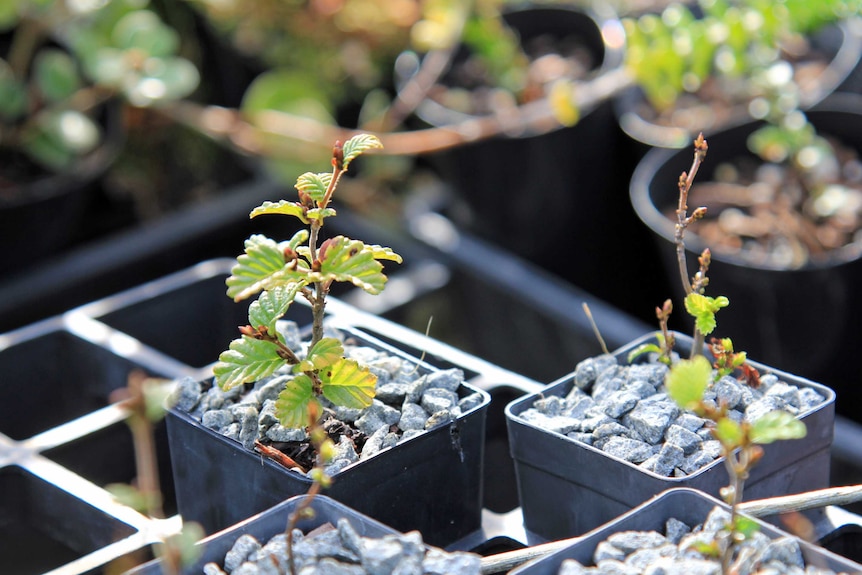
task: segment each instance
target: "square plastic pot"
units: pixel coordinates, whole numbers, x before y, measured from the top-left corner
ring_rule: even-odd
[[[276,535],[284,532],[290,517],[309,496],[299,495],[290,498],[260,513],[200,541],[197,545],[203,548],[201,557],[193,564],[183,569],[181,575],[198,575],[203,572],[203,565],[212,562],[223,565],[226,553],[231,549],[237,539],[244,535],[251,535],[263,544]],[[339,519],[347,519],[359,536],[376,538],[397,533],[397,531],[327,496],[319,495],[312,499],[310,507],[314,512],[313,517],[300,519],[297,524],[297,529],[307,532],[327,523],[335,525]],[[130,571],[125,575],[162,575],[161,560],[155,560]]]
[[[574,559],[585,565],[591,565],[593,555],[597,546],[612,534],[625,531],[656,531],[663,533],[668,519],[675,518],[691,526],[702,523],[712,509],[717,506],[729,509],[726,504],[697,490],[682,488],[675,488],[666,491],[649,501],[616,518],[600,528],[592,531],[570,546],[512,571],[512,575],[556,575],[564,559]],[[800,540],[799,543],[806,563],[828,568],[836,572],[855,573],[862,572],[862,566],[822,548]],[[773,538],[789,535],[766,522],[757,520],[762,532]]]
[[[669,488],[680,487],[695,488],[715,496],[729,481],[722,458],[685,477],[665,477],[643,469],[634,464],[558,433],[549,431],[521,419],[519,415],[532,406],[536,399],[552,395],[565,396],[573,387],[573,373],[554,382],[540,392],[527,395],[510,403],[506,409],[510,446],[517,474],[519,498],[528,536],[538,541],[558,539],[580,535],[616,517]],[[812,387],[826,398],[819,407],[799,415],[807,428],[806,438],[777,442],[769,446],[763,458],[754,468],[746,485],[745,496],[747,500],[802,492],[829,486],[830,448],[833,439],[835,394],[829,387],[749,361],[762,372],[771,372],[787,383],[801,387]],[[613,353],[622,363],[631,350],[656,336],[648,334]],[[691,344],[691,338],[683,334],[675,334],[680,347]]]
[[[3,495],[0,505],[0,554],[3,572],[21,575],[35,575],[49,571],[96,551],[122,538],[132,535],[136,529],[59,487],[21,467],[8,466],[0,469],[0,491]]]
[[[487,393],[464,382],[458,392],[462,396],[477,392],[483,396],[483,402],[450,423],[426,432],[350,466],[334,476],[332,486],[325,491],[327,495],[400,531],[420,530],[428,544],[447,547],[481,529],[481,521],[486,414],[490,399]],[[207,533],[215,532],[274,505],[288,497],[306,493],[313,482],[307,476],[291,471],[209,428],[186,412],[174,408],[168,411],[167,426],[179,513],[187,520],[199,522]],[[341,327],[352,336],[373,346],[404,357],[410,357],[363,332]],[[430,365],[422,364],[425,371],[435,370]]]

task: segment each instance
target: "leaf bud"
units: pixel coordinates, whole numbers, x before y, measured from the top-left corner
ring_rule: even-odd
[[[333,148],[333,154],[332,163],[333,167],[339,170],[343,170],[344,158],[343,143],[339,140],[337,140]]]
[[[248,325],[239,326],[239,330],[242,335],[250,337],[255,337],[258,333],[252,326]]]

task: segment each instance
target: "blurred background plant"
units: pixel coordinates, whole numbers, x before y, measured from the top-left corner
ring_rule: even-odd
[[[3,31],[3,56],[0,62],[0,151],[4,156],[1,188],[6,196],[15,192],[19,178],[34,178],[41,172],[64,172],[72,170],[77,161],[94,151],[100,145],[106,129],[104,124],[105,106],[120,99],[135,107],[146,107],[185,97],[195,90],[199,81],[198,71],[190,61],[178,55],[179,35],[164,23],[145,1],[119,0],[108,2],[68,2],[61,0],[10,0],[0,6],[0,27]]]

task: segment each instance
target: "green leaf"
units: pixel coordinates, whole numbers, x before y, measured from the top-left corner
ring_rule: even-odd
[[[237,263],[231,270],[232,274],[226,281],[227,295],[238,301],[245,299],[266,288],[266,284],[276,273],[281,271],[285,266],[283,251],[276,242],[262,235],[256,234],[245,240],[245,253],[237,258]]]
[[[344,349],[342,344],[337,338],[323,338],[309,351],[305,359],[296,366],[294,366],[294,373],[319,370],[335,364],[344,354]]]
[[[716,423],[714,431],[716,438],[725,446],[731,449],[738,447],[742,444],[744,437],[744,432],[741,425],[735,421],[727,417],[721,417]]]
[[[712,368],[708,360],[702,356],[697,356],[689,360],[681,360],[672,366],[666,378],[665,386],[670,397],[681,407],[685,409],[691,409],[700,403],[711,378]]]
[[[768,444],[777,440],[794,439],[805,437],[807,432],[805,424],[788,412],[777,410],[765,414],[759,418],[752,424],[751,435],[751,441],[757,444]]]
[[[261,215],[276,214],[291,215],[296,217],[301,220],[304,224],[310,223],[305,216],[305,208],[299,203],[282,200],[278,202],[267,201],[252,210],[249,217],[253,218]]]
[[[402,257],[390,248],[377,245],[365,245],[364,250],[371,252],[373,258],[380,260],[385,260],[394,261],[398,263],[402,263]]]
[[[37,84],[43,96],[50,101],[57,102],[68,98],[83,85],[78,74],[76,65],[69,53],[56,49],[47,49],[40,51],[34,62],[34,72]]]
[[[287,246],[296,251],[299,245],[304,243],[308,240],[309,236],[309,232],[306,230],[299,230],[292,237],[288,242]]]
[[[360,241],[347,238],[343,236],[337,236],[325,242],[321,246],[320,255],[321,265],[319,273],[311,275],[311,281],[329,281],[350,282],[371,294],[379,294],[383,289],[387,278],[382,272],[383,267],[375,258],[375,254],[382,253],[378,248],[366,246]],[[397,257],[400,262],[400,257],[390,251],[391,258]]]
[[[709,335],[716,327],[715,313],[720,309],[728,305],[729,301],[726,297],[722,296],[715,298],[696,293],[689,293],[685,299],[685,305],[687,312],[695,318],[696,329],[704,335]]]
[[[647,343],[641,345],[629,352],[627,359],[628,363],[632,363],[636,358],[644,354],[649,353],[654,353],[661,354],[662,350],[660,346],[654,343]]]
[[[256,381],[273,374],[277,369],[285,365],[285,360],[278,355],[276,346],[271,342],[246,336],[232,341],[228,350],[221,353],[218,362],[214,365],[213,370],[217,383],[224,391],[243,384]]]
[[[737,515],[733,531],[742,535],[745,539],[749,539],[761,529],[757,522],[753,519],[744,515]]]
[[[362,367],[354,360],[342,359],[320,374],[323,385],[323,395],[335,404],[347,407],[360,409],[370,406],[375,395],[375,389],[377,378],[368,368]]]
[[[27,89],[25,85],[17,80],[11,68],[4,60],[0,59],[0,118],[5,120],[12,121],[22,116],[26,113],[27,101]]]
[[[136,50],[147,56],[163,57],[173,55],[179,47],[180,42],[177,32],[164,24],[156,13],[150,10],[135,10],[121,18],[115,25],[112,38],[114,45],[124,50]]]
[[[376,136],[368,134],[359,134],[349,139],[343,146],[343,150],[344,158],[342,168],[346,170],[351,162],[362,153],[371,149],[382,149],[383,145]]]
[[[319,403],[315,396],[311,379],[303,373],[287,382],[285,389],[280,392],[275,404],[276,416],[284,427],[293,428],[303,428],[308,425],[309,405],[315,404],[316,413],[322,413]]]
[[[322,224],[324,219],[327,217],[335,216],[337,211],[332,208],[314,208],[309,210],[308,210],[306,215],[309,220],[316,220]]]
[[[249,322],[254,327],[266,326],[270,334],[276,333],[275,322],[284,315],[295,299],[297,294],[305,285],[302,281],[297,283],[277,286],[270,290],[263,291],[256,301],[249,306]]]
[[[332,173],[318,173],[306,172],[297,178],[295,187],[298,191],[306,194],[316,202],[320,201],[324,198],[328,188],[331,183]]]

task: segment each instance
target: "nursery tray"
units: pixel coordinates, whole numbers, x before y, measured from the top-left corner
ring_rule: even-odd
[[[210,368],[205,359],[235,337],[237,314],[231,317],[222,286],[233,260],[211,260],[0,336],[0,366],[7,368],[0,382],[4,428],[0,432],[0,482],[6,487],[0,516],[15,522],[14,534],[5,522],[3,554],[16,574],[43,573],[70,575],[103,573],[108,564],[136,552],[148,559],[148,548],[160,532],[173,533],[181,525],[176,514],[159,523],[117,503],[104,488],[109,483],[134,480],[133,451],[122,408],[109,402],[110,392],[125,385],[127,375],[135,368],[159,377],[207,377]],[[437,368],[462,367],[470,384],[487,392],[490,397],[485,424],[485,458],[481,528],[451,548],[491,554],[523,547],[529,543],[519,508],[513,462],[510,456],[504,411],[509,402],[546,386],[437,340],[375,315],[353,311],[349,320],[362,331],[384,340],[392,338]],[[858,553],[858,534],[862,524],[854,514],[842,513],[820,528],[819,534],[835,534],[829,542],[848,554]],[[177,507],[164,424],[157,427],[156,440],[166,513],[175,513]],[[169,318],[178,318],[186,333],[202,333],[207,351],[170,343],[158,335]],[[590,327],[563,319],[561,330],[587,340]],[[410,316],[408,296],[382,313],[393,318]],[[433,269],[453,272],[447,263],[427,261],[428,268],[409,268],[414,279]],[[51,406],[46,418],[34,423],[24,416],[43,405]],[[846,464],[855,460],[852,450],[857,434],[841,444]],[[57,362],[40,361],[44,357],[63,358],[63,370],[51,366]],[[538,294],[567,293],[553,289],[538,284]],[[31,552],[34,538],[41,537],[39,554]],[[416,301],[435,295],[426,287]],[[175,300],[175,307],[167,313],[161,304]],[[615,318],[612,308],[600,308],[605,317]],[[337,314],[342,302],[334,299],[332,309]],[[486,277],[490,290],[497,278]],[[54,395],[64,399],[51,404]],[[390,279],[396,287],[400,277]]]

